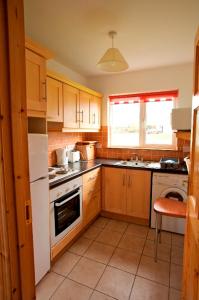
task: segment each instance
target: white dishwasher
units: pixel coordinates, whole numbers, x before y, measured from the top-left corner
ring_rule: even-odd
[[[155,213],[153,209],[153,205],[155,200],[159,197],[165,197],[173,200],[174,201],[181,201],[186,202],[187,196],[188,179],[188,175],[175,174],[154,172],[152,182],[152,192],[151,215],[151,227],[155,229]],[[185,226],[185,220],[183,219],[163,216],[162,221],[162,229],[168,231],[176,233],[184,234]]]

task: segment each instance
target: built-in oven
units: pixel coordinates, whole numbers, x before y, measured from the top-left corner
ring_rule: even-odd
[[[75,226],[82,221],[82,177],[77,178],[70,181],[60,185],[54,189],[50,190],[50,210],[51,232],[51,245],[53,246],[58,242]]]

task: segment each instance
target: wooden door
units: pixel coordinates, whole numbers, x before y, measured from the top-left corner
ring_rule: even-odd
[[[80,121],[79,118],[80,118],[79,113],[79,91],[78,89],[66,84],[63,84],[63,107],[64,111],[63,112],[64,124],[64,128],[72,129],[76,129],[79,128]]]
[[[85,92],[81,91],[80,92],[80,111],[79,109],[80,117],[80,128],[85,129],[89,128],[91,127],[90,118],[90,104],[92,97],[93,96]]]
[[[100,129],[101,123],[101,99],[99,97],[93,96],[92,96],[90,104],[90,127],[92,127],[94,129]]]
[[[127,199],[126,213],[127,215],[148,220],[149,219],[150,205],[150,196],[151,176],[151,172],[149,171],[137,170],[129,170],[128,168],[127,173],[127,194],[126,201]]]
[[[126,183],[127,185],[126,176],[126,169],[122,168],[116,168],[104,167],[103,169],[103,173],[102,177],[103,179],[102,190],[103,194],[102,205],[102,209],[105,211],[121,214],[125,214],[126,212]]]
[[[63,94],[62,83],[59,81],[50,77],[47,77],[47,117],[48,121],[59,122],[63,122]]]
[[[195,47],[194,89],[193,100],[192,104],[193,110],[193,118],[191,148],[191,171],[189,175],[189,193],[187,205],[187,221],[185,237],[184,254],[183,271],[182,300],[199,300],[199,166],[199,105],[199,62],[199,28],[196,36]]]
[[[45,117],[46,115],[47,106],[46,97],[46,62],[44,58],[31,51],[27,49],[26,50],[26,84],[27,104],[28,116]]]

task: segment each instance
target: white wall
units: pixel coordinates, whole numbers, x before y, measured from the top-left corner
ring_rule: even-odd
[[[73,81],[75,81],[83,85],[87,85],[87,81],[86,77],[83,76],[69,68],[52,59],[51,59],[47,61],[47,67],[48,69],[64,75],[69,79]]]
[[[87,78],[87,83],[89,87],[101,92],[104,96],[102,112],[102,124],[105,125],[107,124],[107,96],[112,94],[123,93],[141,92],[166,90],[179,89],[179,98],[177,106],[180,107],[191,107],[192,95],[193,66],[190,62],[185,64],[159,68],[153,69],[143,70],[126,73],[115,74],[113,75],[99,76]]]

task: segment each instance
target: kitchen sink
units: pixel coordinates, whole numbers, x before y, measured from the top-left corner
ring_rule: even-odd
[[[142,168],[142,167],[146,168],[159,169],[160,167],[160,163],[156,162],[148,161],[122,161],[124,160],[117,162],[114,164],[119,166],[134,167],[138,167]]]
[[[117,165],[125,166],[129,167],[147,167],[149,163],[150,162],[138,161],[120,161],[114,164]]]

